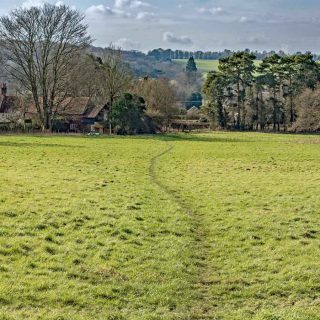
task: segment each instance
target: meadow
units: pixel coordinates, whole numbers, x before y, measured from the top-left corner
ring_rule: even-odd
[[[195,60],[198,69],[201,73],[205,74],[211,71],[218,71],[219,60]],[[188,60],[184,59],[175,59],[174,62],[184,67],[186,66]],[[255,62],[256,66],[257,66],[260,64],[260,60]]]
[[[144,320],[197,319],[228,320],[309,320],[320,319],[320,161],[320,136],[241,133],[211,133],[158,136],[122,137],[0,136],[0,172],[1,180],[0,205],[0,319]]]

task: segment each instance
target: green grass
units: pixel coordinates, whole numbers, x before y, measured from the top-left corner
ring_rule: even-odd
[[[155,320],[159,319],[288,320],[320,319],[320,274],[319,261],[320,239],[320,147],[320,137],[314,136],[273,135],[241,133],[215,133],[199,135],[182,135],[162,137],[106,138],[2,136],[0,140],[0,172],[1,180],[0,203],[0,319],[104,319]]]
[[[217,71],[219,62],[218,60],[195,60],[198,70],[202,73],[206,73],[210,71]],[[173,61],[177,62],[176,63],[184,67],[186,66],[188,60],[184,59],[177,59]]]
[[[200,72],[205,74],[209,72],[210,71],[218,71],[219,60],[195,60],[197,67]],[[184,67],[186,66],[187,62],[187,60],[185,59],[176,59],[175,62]],[[256,61],[255,64],[258,66],[260,63],[260,61]]]

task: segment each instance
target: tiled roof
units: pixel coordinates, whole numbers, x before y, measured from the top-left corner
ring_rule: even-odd
[[[70,116],[90,118],[96,118],[105,106],[96,106],[89,97],[77,97],[73,98],[69,97],[61,101],[59,106],[55,112],[61,116]],[[2,99],[2,103],[0,97],[0,113],[11,113],[21,111],[23,110],[23,106],[20,98],[13,96],[8,96]],[[34,115],[38,113],[35,105],[36,104],[32,103],[26,108],[25,112],[30,115]]]

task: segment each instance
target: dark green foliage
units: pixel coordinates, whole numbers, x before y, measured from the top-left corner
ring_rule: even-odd
[[[314,90],[319,82],[320,76],[320,69],[313,56],[309,53],[304,54],[286,55],[275,54],[265,57],[256,69],[254,62],[255,56],[248,52],[238,52],[219,61],[219,72],[213,72],[209,73],[203,88],[203,92],[206,97],[206,112],[215,119],[220,127],[234,129],[264,130],[271,128],[275,131],[286,130],[293,128],[298,116],[297,97],[307,88]]]
[[[193,72],[197,72],[198,69],[197,68],[195,61],[193,57],[190,57],[188,61],[186,66],[186,70],[188,73]]]
[[[216,123],[220,128],[227,128],[227,120],[228,116],[226,111],[223,105],[224,93],[224,89],[227,83],[226,79],[222,73],[214,71],[208,73],[203,89],[203,92],[206,96],[209,102],[209,103],[204,106],[204,111],[208,114],[212,121]]]
[[[198,76],[199,76],[198,71],[196,64],[196,63],[193,57],[190,57],[187,63],[186,68],[187,85],[191,87],[197,84]]]
[[[153,133],[153,125],[151,121],[146,117],[144,113],[145,109],[145,102],[143,98],[129,93],[125,93],[116,101],[113,107],[112,114],[113,123],[116,128],[116,132],[119,134],[125,134],[148,133]]]
[[[270,100],[272,104],[272,114],[273,130],[280,129],[280,125],[282,118],[283,112],[282,103],[280,99],[278,99],[278,94],[280,91],[281,86],[283,77],[284,66],[280,56],[276,54],[271,56],[264,59],[258,69],[258,70],[263,76],[265,86],[269,89],[270,95]]]
[[[235,113],[236,122],[235,127],[239,129],[244,127],[244,103],[246,96],[246,89],[253,83],[254,77],[255,68],[254,61],[256,58],[253,54],[246,52],[237,52],[231,56],[221,59],[219,63],[219,70],[227,81],[227,85],[229,89],[229,93],[236,99],[236,115]]]

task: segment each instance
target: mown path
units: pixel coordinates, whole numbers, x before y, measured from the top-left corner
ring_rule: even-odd
[[[208,258],[210,245],[207,241],[207,231],[200,215],[188,204],[186,200],[179,196],[175,190],[170,189],[161,178],[161,174],[157,170],[157,165],[162,158],[174,150],[174,146],[169,144],[166,149],[151,159],[149,170],[149,174],[151,182],[158,186],[163,191],[180,207],[182,212],[190,217],[192,224],[190,229],[193,234],[194,240],[192,259],[197,269],[197,274],[196,281],[190,285],[193,287],[195,300],[193,304],[190,308],[190,310],[186,310],[186,319],[192,320],[201,319],[215,319],[211,311],[208,291],[211,285],[210,278],[210,268]]]

